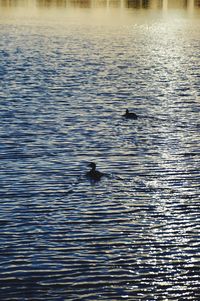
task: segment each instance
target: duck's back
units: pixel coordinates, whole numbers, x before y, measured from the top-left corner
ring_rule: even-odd
[[[94,170],[89,170],[91,171],[87,172],[86,176],[89,177],[89,178],[97,181],[101,179],[101,178],[104,174],[98,171]]]
[[[126,118],[131,119],[136,119],[139,117],[134,113],[128,113],[126,116]]]

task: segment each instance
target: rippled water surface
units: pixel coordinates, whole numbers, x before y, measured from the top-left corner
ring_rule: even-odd
[[[200,300],[200,144],[199,140],[200,122],[200,14],[199,1],[189,1],[187,6],[179,1],[154,1],[79,1],[0,1],[0,159],[1,163],[0,176],[0,301],[47,300],[59,301],[66,300],[112,300]],[[96,162],[99,170],[109,174],[97,183],[92,183],[84,176],[88,169],[87,164],[92,161]],[[138,120],[127,120],[121,117],[127,107],[139,115]]]

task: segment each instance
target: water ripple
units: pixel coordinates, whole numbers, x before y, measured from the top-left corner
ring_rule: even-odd
[[[200,300],[199,253],[200,248],[199,199],[200,165],[199,138],[199,61],[200,53],[196,25],[176,23],[176,28],[168,21],[157,21],[156,25],[151,23],[146,27],[143,23],[109,26],[68,24],[62,28],[56,23],[44,24],[40,19],[34,24],[5,23],[0,30],[1,89],[0,157],[1,163],[0,211],[1,300],[122,300]],[[99,169],[110,175],[93,185],[86,179],[87,162],[96,161]],[[139,114],[138,120],[123,120],[122,115],[127,107]]]

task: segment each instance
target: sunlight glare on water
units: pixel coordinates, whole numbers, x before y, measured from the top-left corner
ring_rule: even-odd
[[[0,153],[1,166],[0,173],[0,231],[0,301],[23,300],[46,300],[50,301],[73,300],[189,300],[198,301],[200,297],[200,277],[199,273],[200,251],[200,221],[199,209],[200,153],[199,149],[200,111],[200,1],[190,1],[90,0],[47,1],[43,0],[0,0],[0,134],[1,138]],[[92,183],[85,177],[89,162],[97,162],[97,168],[107,174],[100,182]],[[136,120],[123,118],[126,108],[140,116]]]

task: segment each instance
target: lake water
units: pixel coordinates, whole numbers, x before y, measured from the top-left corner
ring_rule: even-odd
[[[24,300],[73,301],[107,300],[111,301],[126,300],[180,300],[200,300],[200,59],[200,1],[118,1],[90,0],[74,1],[12,1],[0,0],[0,7],[0,159],[1,163],[0,176],[0,301]],[[84,176],[89,162],[96,162],[99,170],[109,174],[99,182],[93,184]],[[122,116],[127,108],[139,115],[138,120],[126,120]]]

